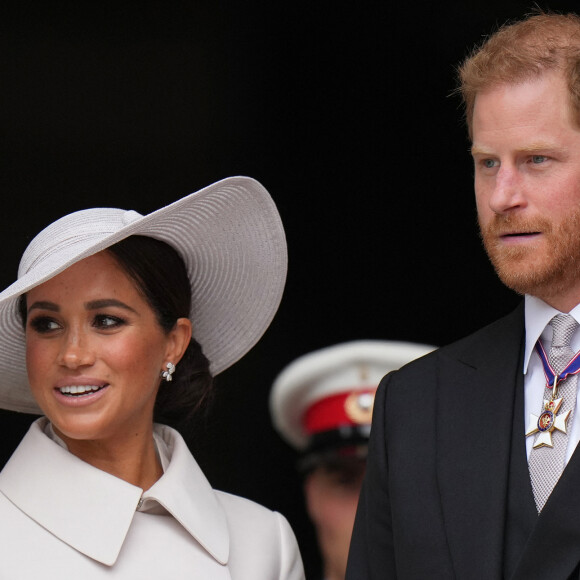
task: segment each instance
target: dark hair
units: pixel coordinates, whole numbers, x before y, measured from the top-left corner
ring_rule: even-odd
[[[190,314],[191,300],[191,286],[184,262],[175,249],[166,243],[147,236],[131,236],[106,249],[134,282],[139,292],[143,295],[154,312],[162,329],[167,332],[173,329],[178,318],[188,318]],[[181,360],[177,366],[171,382],[162,381],[156,400],[154,412],[154,420],[174,427],[185,433],[191,433],[193,425],[192,418],[201,407],[209,403],[212,394],[213,378],[209,370],[209,362],[202,351],[201,345],[192,338]],[[19,310],[23,323],[26,324],[26,299],[24,294],[19,300]]]

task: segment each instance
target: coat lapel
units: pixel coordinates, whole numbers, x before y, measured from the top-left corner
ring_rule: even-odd
[[[216,573],[223,574],[229,558],[229,532],[225,513],[214,492],[180,436],[167,426],[156,426],[156,432],[170,451],[170,463],[163,477],[144,494],[142,489],[91,466],[77,458],[45,435],[43,430],[47,420],[43,418],[33,423],[24,439],[0,474],[0,492],[29,517],[52,534],[79,552],[107,566],[115,564],[130,530],[139,500],[143,499],[154,500],[164,507],[212,557],[209,566],[217,560]]]
[[[142,490],[83,462],[49,439],[43,432],[46,419],[42,418],[33,423],[28,432],[0,474],[0,491],[15,505],[32,519],[55,536],[78,551],[97,561],[110,566],[116,561],[132,521]]]
[[[515,387],[523,389],[522,358],[524,338],[523,304],[512,314],[456,346],[444,349],[441,355],[438,382],[438,412],[437,458],[439,485],[443,512],[452,560],[457,578],[501,578],[506,504],[514,410]]]

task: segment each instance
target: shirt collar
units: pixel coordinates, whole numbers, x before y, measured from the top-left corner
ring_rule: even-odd
[[[552,333],[548,324],[553,317],[560,312],[537,297],[525,295],[525,314],[526,342],[525,347],[523,371],[526,375],[529,364],[536,342],[543,336],[544,341],[551,340]],[[580,323],[580,304],[570,311],[570,314]]]
[[[221,564],[227,564],[229,552],[229,537],[225,515],[211,487],[179,434],[168,427],[156,425],[155,432],[165,444],[165,452],[170,453],[170,461],[163,476],[144,494],[142,489],[83,462],[44,434],[47,418],[41,418],[34,423],[0,474],[0,491],[33,520],[76,550],[106,565],[113,565],[117,559],[132,522],[136,508],[142,495],[156,500]]]

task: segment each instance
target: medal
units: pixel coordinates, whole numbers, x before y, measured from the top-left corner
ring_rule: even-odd
[[[553,447],[552,434],[555,430],[567,433],[567,424],[571,411],[569,410],[560,415],[557,415],[564,398],[557,398],[559,384],[569,376],[580,372],[580,353],[577,353],[559,375],[555,373],[548,361],[548,357],[540,340],[534,346],[541,360],[546,378],[546,389],[551,391],[551,398],[543,400],[543,409],[539,416],[531,414],[525,437],[538,433],[533,445],[534,448],[545,447]]]
[[[556,415],[561,406],[563,398],[556,399],[544,400],[543,412],[538,416],[531,414],[530,419],[526,433],[526,437],[539,432],[533,445],[534,448],[545,447],[553,447],[552,438],[552,431],[557,430],[566,433],[568,419],[571,412],[570,410],[561,415]]]

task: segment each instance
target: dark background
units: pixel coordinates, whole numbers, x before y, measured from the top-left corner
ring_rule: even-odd
[[[472,3],[462,0],[427,4],[380,2],[243,3],[209,2],[4,2],[0,11],[0,192],[5,208],[0,214],[1,288],[14,281],[20,255],[32,237],[45,225],[71,211],[93,206],[113,206],[148,213],[223,177],[242,174],[261,180],[277,202],[287,233],[290,263],[286,290],[278,315],[263,339],[244,359],[218,377],[215,409],[190,445],[214,486],[249,497],[285,514],[297,532],[307,571],[313,575],[318,565],[313,532],[303,509],[299,479],[294,470],[295,453],[273,432],[268,415],[268,391],[277,373],[297,356],[329,344],[360,338],[407,340],[440,345],[455,340],[509,311],[519,299],[496,280],[478,240],[467,142],[458,98],[452,95],[456,64],[497,25],[532,10],[532,3],[509,0]],[[4,463],[32,418],[3,411],[0,415],[0,465]],[[538,3],[559,12],[574,9],[576,2]]]

